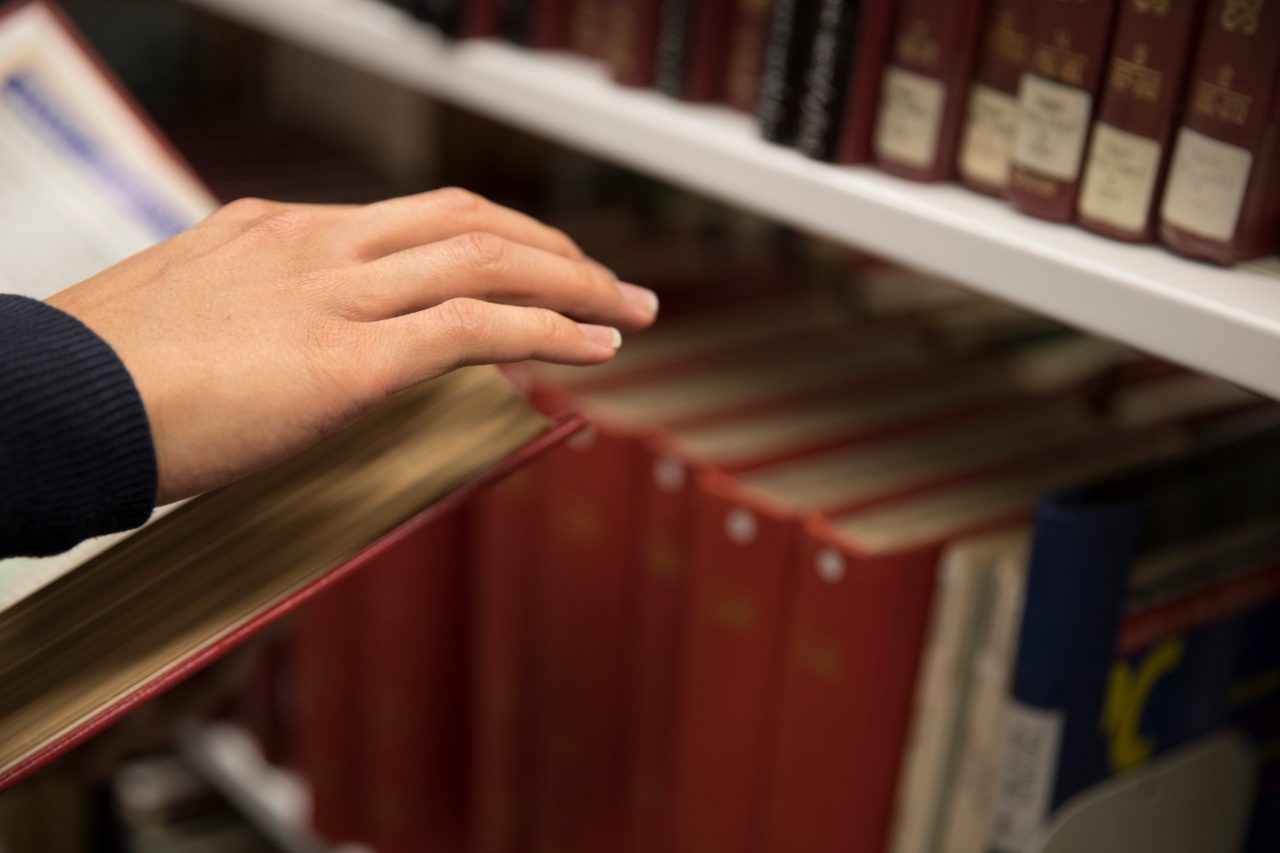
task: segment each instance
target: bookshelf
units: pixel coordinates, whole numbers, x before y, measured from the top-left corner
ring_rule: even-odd
[[[1227,379],[1275,398],[1280,392],[1280,279],[1255,269],[1222,269],[1181,259],[1158,247],[1121,245],[1078,229],[1027,218],[994,201],[953,185],[920,185],[866,168],[834,168],[757,139],[752,118],[722,107],[682,104],[653,92],[616,87],[593,62],[569,55],[528,51],[490,40],[450,43],[397,8],[371,0],[182,0],[188,3],[390,78],[456,104],[592,154],[745,207],[791,225],[956,281],[986,294]]]

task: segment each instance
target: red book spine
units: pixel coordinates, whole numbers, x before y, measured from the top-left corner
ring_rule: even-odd
[[[533,13],[528,42],[529,46],[539,49],[565,49],[571,46],[572,24],[574,5],[573,0],[538,0],[532,4]]]
[[[310,602],[298,615],[290,656],[296,698],[295,743],[293,750],[312,795],[312,825],[319,836],[331,842],[351,841],[359,837],[358,795],[363,784],[356,739],[361,704],[356,701],[359,654],[356,606],[367,585],[367,572],[338,583]]]
[[[1015,136],[1008,199],[1019,210],[1041,218],[1063,222],[1073,220],[1088,136],[1105,69],[1109,38],[1117,0],[1046,0],[1038,5],[1033,25],[1029,70],[1022,75],[1019,92],[1018,132]]]
[[[497,36],[501,33],[501,17],[499,0],[465,0],[463,14],[463,36],[469,38],[481,38]]]
[[[678,696],[687,648],[686,635],[688,613],[693,471],[686,461],[666,454],[660,438],[645,442],[642,474],[644,478],[635,602],[635,610],[628,703],[632,711],[632,746],[628,766],[628,788],[631,811],[629,848],[636,853],[670,849],[671,781]]]
[[[465,835],[467,726],[465,560],[466,525],[465,510],[453,510],[400,542],[370,569],[370,589],[364,600],[359,628],[366,634],[367,652],[361,666],[366,687],[360,698],[364,706],[362,742],[368,769],[363,802],[364,838],[380,853],[414,853],[425,850],[462,850]]]
[[[1012,149],[1018,121],[1018,91],[1021,75],[1028,66],[1030,54],[1030,29],[1038,0],[994,0],[988,4],[975,71],[968,89],[968,105],[957,160],[957,168],[961,182],[978,192],[1003,197],[1007,189]]]
[[[673,782],[671,850],[750,850],[765,768],[765,738],[771,727],[778,652],[790,586],[789,559],[798,529],[792,516],[742,501],[732,479],[714,471],[699,478],[694,510],[687,638],[688,655],[681,685]]]
[[[929,547],[903,555],[867,558],[848,546],[823,520],[808,521],[797,552],[795,589],[779,690],[778,724],[770,751],[770,791],[765,808],[762,852],[769,853],[798,850],[825,853],[886,849],[898,768],[906,737],[912,696],[935,579],[938,547]]]
[[[662,0],[610,0],[611,19],[606,23],[605,57],[613,78],[619,84],[636,87],[652,87],[655,83],[655,65]]]
[[[755,111],[762,77],[764,60],[772,12],[772,0],[737,0],[728,50],[725,87],[725,94],[728,105],[747,112]]]
[[[686,42],[684,79],[681,93],[682,99],[698,102],[724,100],[729,45],[729,35],[737,0],[700,0],[692,6],[690,37]]]
[[[538,460],[478,496],[470,512],[469,574],[470,638],[474,675],[471,682],[473,718],[471,757],[470,849],[476,853],[519,853],[527,837],[529,822],[528,752],[532,735],[532,657],[529,650],[532,637],[529,603],[533,587],[532,558],[540,529],[536,521],[534,485],[546,460]]]
[[[1280,132],[1280,2],[1274,0],[1210,0],[1160,212],[1160,238],[1178,253],[1226,264],[1274,252],[1280,238]]]
[[[1173,129],[1178,121],[1197,28],[1202,23],[1203,0],[1123,0],[1116,23],[1106,81],[1092,135],[1080,193],[1078,220],[1085,228],[1123,241],[1144,242],[1154,239],[1156,200],[1164,183]]]
[[[880,101],[882,72],[889,53],[896,3],[891,0],[864,0],[857,27],[857,41],[850,68],[850,78],[847,86],[843,123],[838,142],[837,163],[854,164],[866,162],[871,159],[871,140]]]
[[[873,141],[876,164],[885,171],[907,178],[930,181],[952,178],[964,104],[964,94],[976,50],[981,20],[982,0],[904,0],[900,7],[892,38],[890,62],[883,72],[880,107]]]
[[[533,849],[583,853],[622,849],[626,814],[625,765],[628,717],[624,704],[637,511],[638,437],[598,425],[576,436],[548,458],[545,492],[538,492],[545,518],[544,540],[536,559],[538,581],[535,624],[538,675],[534,775]]]

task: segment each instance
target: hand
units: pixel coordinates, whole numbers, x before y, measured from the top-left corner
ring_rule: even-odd
[[[151,422],[159,468],[158,504],[224,485],[300,451],[402,389],[469,364],[537,359],[574,365],[608,361],[621,341],[618,329],[640,329],[653,321],[658,303],[651,291],[619,282],[560,231],[459,189],[446,189],[364,206],[290,205],[246,198],[228,205],[185,232],[50,298],[48,303],[78,318],[110,344],[131,372]]]

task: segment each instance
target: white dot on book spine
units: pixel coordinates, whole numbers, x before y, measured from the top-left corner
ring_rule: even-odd
[[[567,443],[572,449],[582,451],[590,449],[594,445],[595,437],[595,428],[588,426],[576,433],[568,439]]]
[[[829,548],[824,548],[817,553],[816,560],[816,571],[820,578],[828,583],[834,584],[842,580],[845,575],[846,569],[845,560],[841,554]]]
[[[673,493],[682,489],[685,485],[687,473],[684,465],[676,460],[663,458],[658,460],[654,463],[653,472],[654,479],[659,488],[664,492]]]
[[[725,527],[726,533],[731,542],[741,545],[749,544],[755,539],[757,532],[757,523],[753,514],[746,509],[736,508],[728,513],[725,520]]]

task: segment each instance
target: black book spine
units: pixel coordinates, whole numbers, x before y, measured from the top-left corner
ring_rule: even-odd
[[[433,25],[440,30],[443,35],[452,38],[459,36],[461,32],[464,0],[411,0],[410,11],[416,18]]]
[[[820,0],[775,0],[775,5],[756,112],[761,134],[767,140],[782,144],[793,144],[797,133],[800,103],[805,89],[805,76],[809,66]]]
[[[528,44],[530,40],[534,5],[533,0],[500,0],[500,30],[503,38],[514,43],[524,45]]]
[[[676,97],[681,97],[684,91],[685,67],[693,5],[692,0],[663,0],[662,15],[656,51],[655,66],[655,88],[664,93]]]
[[[850,67],[862,5],[861,0],[821,0],[812,51],[799,112],[796,146],[802,152],[817,159],[833,161],[836,156],[849,82]]]

